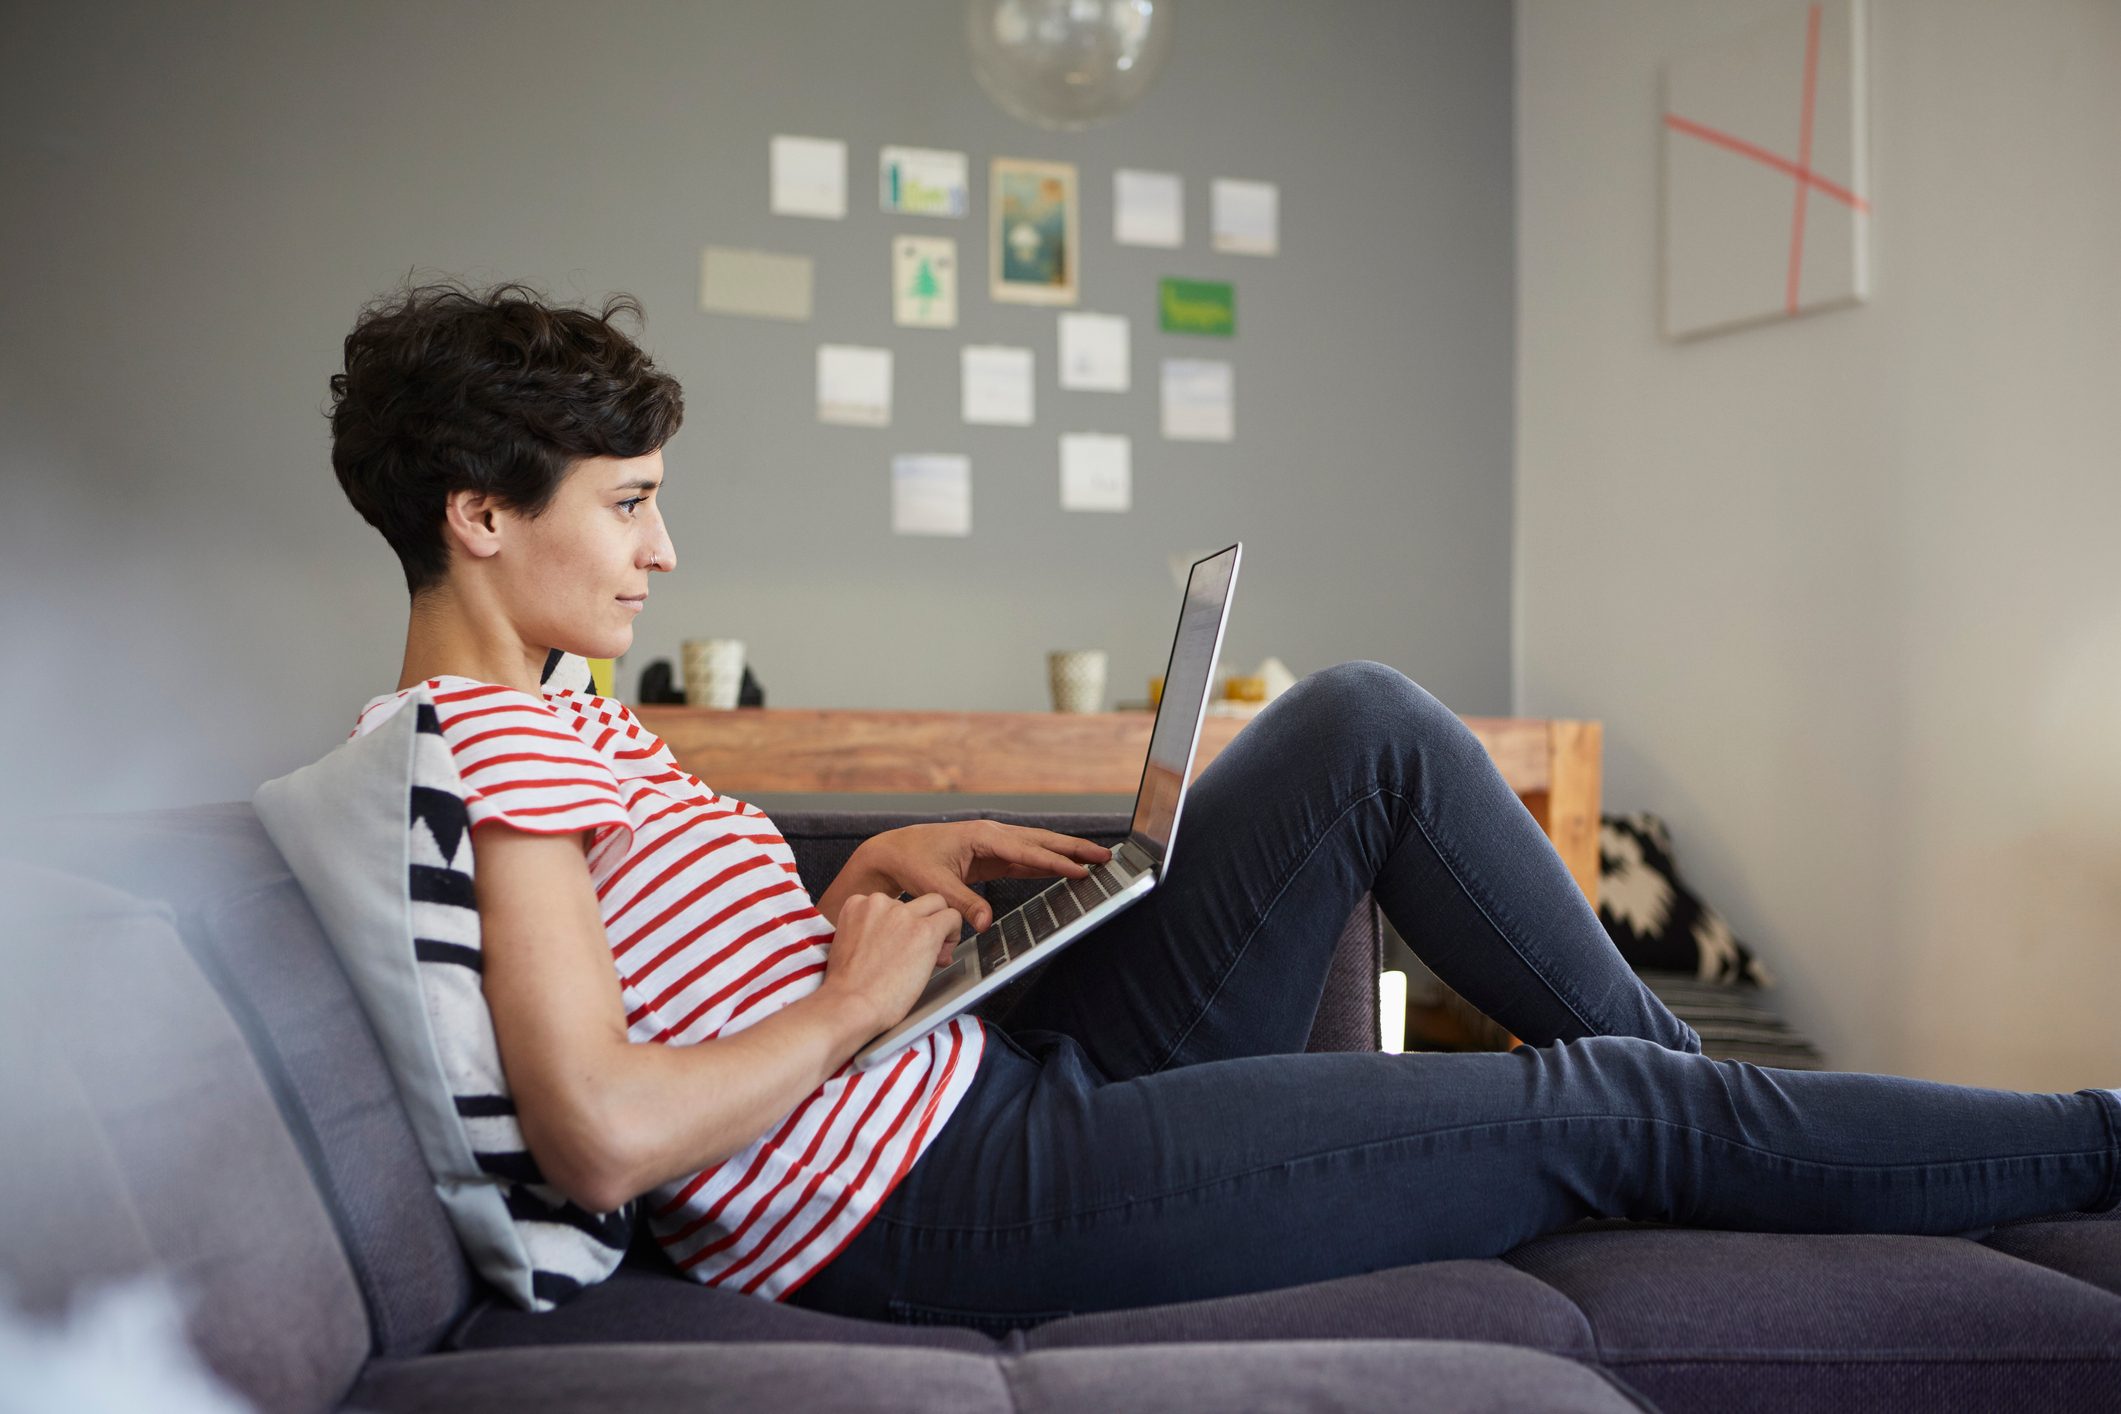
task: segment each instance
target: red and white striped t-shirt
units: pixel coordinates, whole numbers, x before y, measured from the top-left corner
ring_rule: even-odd
[[[596,832],[587,857],[634,1042],[690,1043],[739,1032],[822,985],[834,929],[812,905],[785,840],[761,810],[717,793],[678,767],[668,748],[617,701],[566,691],[544,695],[447,675],[425,680],[462,781],[471,828],[493,820],[534,833]],[[848,1062],[781,1122],[748,1147],[706,1170],[659,1187],[639,1200],[658,1239],[675,1264],[701,1282],[780,1301],[838,1254],[877,1210],[943,1126],[971,1085],[987,1039],[978,1018],[962,1014],[871,1069],[856,1072]],[[376,697],[363,708],[352,736],[374,729],[407,700],[407,689]]]

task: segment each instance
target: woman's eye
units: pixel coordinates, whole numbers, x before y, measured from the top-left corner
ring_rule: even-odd
[[[634,514],[637,508],[646,498],[642,497],[634,497],[622,501],[616,504],[630,515]]]

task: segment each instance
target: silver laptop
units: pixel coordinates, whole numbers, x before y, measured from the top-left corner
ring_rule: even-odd
[[[1150,892],[1168,867],[1242,551],[1241,542],[1195,563],[1189,576],[1128,837],[1114,848],[1111,859],[1080,879],[1060,879],[958,945],[950,960],[938,969],[905,1019],[865,1045],[854,1057],[855,1068],[866,1070],[1044,961]]]

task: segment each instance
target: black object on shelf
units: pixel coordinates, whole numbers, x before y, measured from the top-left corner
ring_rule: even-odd
[[[651,662],[641,672],[637,701],[642,705],[684,704],[685,699],[682,690],[674,686],[674,672],[671,660],[659,659]]]
[[[675,673],[671,660],[657,658],[642,669],[637,700],[641,705],[683,705],[686,701],[685,693],[675,679]],[[738,696],[738,707],[763,707],[766,701],[763,688],[747,663],[744,669]]]

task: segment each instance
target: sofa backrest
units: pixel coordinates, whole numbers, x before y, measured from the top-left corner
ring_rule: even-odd
[[[313,1410],[336,1405],[370,1355],[370,1334],[361,1296],[334,1226],[244,1038],[177,935],[170,909],[83,879],[0,859],[0,898],[6,901],[11,934],[0,954],[0,1209],[0,1265],[21,1302],[41,1314],[62,1310],[78,1292],[105,1282],[154,1272],[175,1288],[200,1355],[232,1387],[265,1410]]]
[[[29,856],[160,902],[175,920],[187,950],[212,986],[248,1045],[346,1252],[375,1355],[402,1356],[432,1351],[471,1302],[475,1282],[438,1199],[372,1032],[304,895],[246,802],[164,811],[56,818],[41,823],[34,837],[0,837],[0,855]]]

